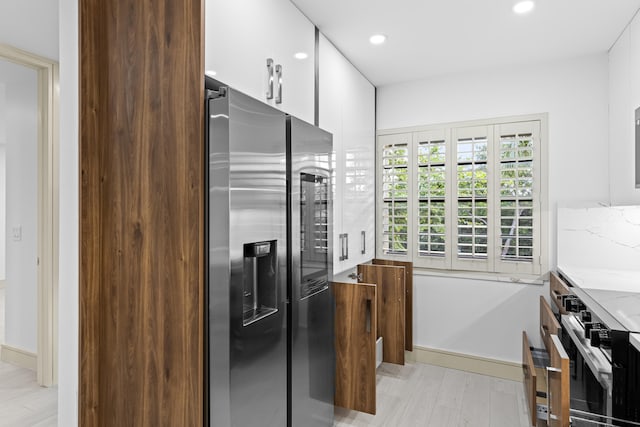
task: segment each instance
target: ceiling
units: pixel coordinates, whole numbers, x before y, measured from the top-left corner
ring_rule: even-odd
[[[375,86],[422,79],[437,75],[506,66],[510,67],[606,52],[614,43],[640,7],[640,0],[537,0],[534,10],[524,15],[517,15],[512,12],[513,0],[377,0],[291,0]],[[387,42],[378,46],[371,45],[367,39],[376,32],[387,35]]]

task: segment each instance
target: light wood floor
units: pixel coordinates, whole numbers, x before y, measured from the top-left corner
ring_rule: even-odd
[[[17,367],[0,361],[0,427],[57,427],[57,388],[45,388],[38,386],[35,371]],[[4,342],[4,326],[5,318],[4,301],[5,289],[0,287],[0,344]]]
[[[44,388],[37,385],[35,372],[30,370],[16,367],[6,363],[0,362],[0,427],[57,427],[57,388]]]
[[[522,383],[510,381],[418,363],[411,363],[401,366],[384,363],[377,371],[377,412],[376,416],[336,407],[335,427],[355,426],[416,427],[455,427],[462,426],[485,427],[528,427]],[[0,362],[0,427],[57,426],[57,390],[38,387],[35,380],[35,373]]]
[[[404,366],[383,363],[377,371],[377,415],[372,415],[337,407],[335,413],[335,427],[355,426],[360,427],[370,426],[399,427],[528,427],[523,388],[521,383],[429,365],[409,362]],[[57,425],[57,389],[38,387],[35,372],[0,362],[0,427],[41,427]],[[0,289],[0,344],[4,337],[4,289]]]
[[[0,344],[4,343],[5,335],[5,289],[4,287],[0,287]]]
[[[528,427],[523,387],[522,383],[418,363],[409,363],[404,366],[383,363],[377,370],[377,412],[375,416],[342,408],[335,408],[335,427],[355,426],[416,427],[460,427],[464,426],[483,427]]]

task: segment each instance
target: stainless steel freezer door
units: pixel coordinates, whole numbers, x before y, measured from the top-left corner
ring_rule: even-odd
[[[286,154],[285,115],[277,110],[229,88],[226,95],[210,101],[209,156],[210,173],[209,196],[209,293],[210,426],[219,427],[283,427],[287,421],[287,407],[286,282],[287,278],[286,205]]]
[[[291,315],[290,344],[291,348],[290,363],[290,414],[292,427],[328,427],[333,425],[335,377],[334,326],[334,298],[328,283],[333,277],[332,262],[333,215],[331,177],[332,135],[299,119],[289,117],[288,129],[290,181],[290,281]]]

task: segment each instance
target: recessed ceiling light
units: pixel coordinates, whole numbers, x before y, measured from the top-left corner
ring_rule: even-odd
[[[305,52],[298,52],[294,54],[294,58],[301,60],[306,59],[308,58],[308,54]]]
[[[513,11],[518,14],[524,14],[530,12],[534,7],[534,2],[531,0],[524,0],[516,3],[513,7]]]
[[[212,77],[217,75],[216,71],[211,70],[207,70],[205,73],[207,75]]]
[[[371,44],[378,45],[379,45],[385,42],[386,40],[386,36],[382,34],[375,34],[377,35],[372,35],[369,40]]]

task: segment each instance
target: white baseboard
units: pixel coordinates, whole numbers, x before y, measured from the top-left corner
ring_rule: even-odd
[[[35,371],[37,370],[37,355],[33,353],[20,349],[9,346],[3,343],[0,347],[0,359],[4,362],[9,363],[16,366],[28,369]]]
[[[523,373],[521,364],[476,356],[472,355],[457,353],[436,349],[432,349],[416,346],[414,346],[414,352],[405,352],[407,359],[417,362],[423,363],[485,375],[509,380],[523,382]]]

